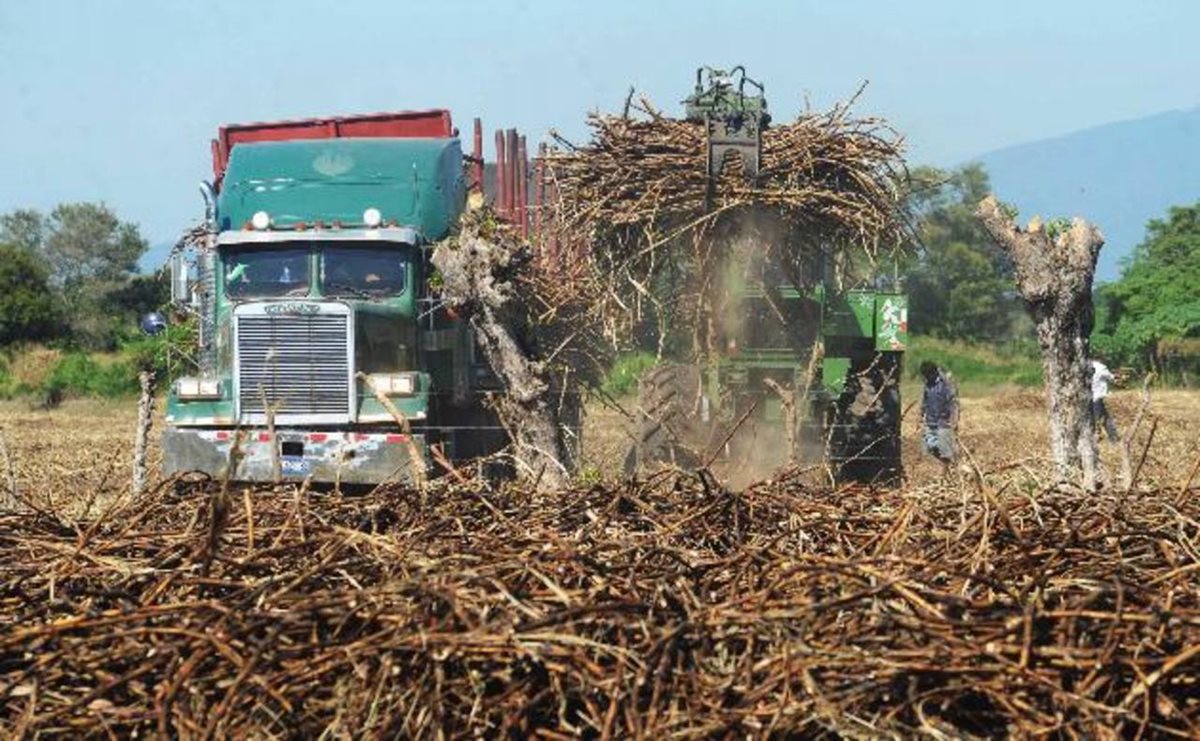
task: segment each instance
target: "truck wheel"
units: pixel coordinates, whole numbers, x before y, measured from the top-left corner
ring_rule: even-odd
[[[658,463],[667,463],[687,467],[697,463],[689,445],[694,425],[694,409],[700,388],[700,372],[695,366],[673,364],[659,366],[648,371],[639,381],[637,438],[626,460],[626,468],[643,469]]]

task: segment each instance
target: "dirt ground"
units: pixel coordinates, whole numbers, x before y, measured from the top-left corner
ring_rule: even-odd
[[[3,437],[9,461],[0,460],[0,466],[11,469],[24,499],[38,506],[54,510],[68,498],[88,506],[128,487],[131,479],[133,442],[136,417],[136,399],[125,401],[70,400],[52,411],[31,409],[27,401],[0,402],[0,433]],[[149,461],[156,478],[160,456],[155,443]],[[7,494],[8,470],[0,469],[4,484],[0,494]],[[162,425],[155,424],[155,434]]]
[[[0,431],[9,461],[0,460],[0,495],[6,495],[10,469],[21,494],[36,504],[55,505],[68,498],[88,507],[129,486],[136,408],[135,401],[72,400],[53,411],[34,410],[24,401],[0,402]],[[959,438],[965,454],[953,475],[973,475],[973,466],[986,474],[1005,471],[1025,471],[1034,479],[1045,477],[1049,467],[1044,403],[1039,391],[1002,389],[983,395],[965,396]],[[1146,450],[1138,484],[1180,487],[1200,457],[1200,391],[1162,390],[1156,392],[1131,447],[1134,466]],[[629,447],[631,422],[621,411],[596,403],[590,405],[584,431],[580,476],[586,480],[614,480],[622,477],[624,460]],[[909,407],[904,419],[904,466],[911,485],[919,486],[939,481],[945,475],[939,463],[922,455],[916,407]],[[1140,403],[1139,391],[1116,391],[1109,404],[1122,436],[1128,431]],[[1101,443],[1102,460],[1109,475],[1114,478],[1122,465],[1117,444]],[[160,457],[155,444],[149,461],[156,477]],[[154,437],[161,428],[161,415],[154,428]],[[632,400],[626,400],[625,409],[632,409]]]
[[[1049,449],[1044,398],[1039,390],[1002,388],[984,394],[963,396],[959,441],[963,454],[956,475],[971,475],[973,466],[985,473],[1023,469],[1035,477],[1045,477],[1049,468]],[[1180,486],[1200,455],[1200,392],[1184,390],[1161,390],[1153,392],[1150,404],[1130,448],[1134,467],[1146,449],[1147,453],[1138,480],[1143,485]],[[621,400],[623,411],[597,403],[589,406],[581,465],[585,474],[610,479],[622,475],[624,459],[632,441],[634,399]],[[920,390],[905,388],[906,412],[903,421],[903,461],[910,484],[919,486],[940,480],[945,474],[939,462],[921,454],[919,410],[911,402]],[[1107,404],[1122,436],[1126,435],[1141,403],[1141,391],[1127,390],[1115,392]],[[1110,477],[1116,476],[1121,466],[1120,446],[1101,441],[1102,466]],[[1150,447],[1146,448],[1152,426],[1155,432]]]

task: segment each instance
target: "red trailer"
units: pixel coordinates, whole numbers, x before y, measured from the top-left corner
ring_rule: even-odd
[[[450,112],[444,109],[424,110],[327,117],[282,121],[222,125],[211,145],[215,188],[219,190],[232,148],[239,143],[358,137],[439,138],[456,136]],[[530,169],[525,137],[513,129],[496,131],[496,160],[493,185],[494,205],[500,217],[518,226],[523,236],[531,236],[531,215],[539,213],[546,190],[539,181],[530,186],[531,175],[541,174],[540,167]],[[472,154],[465,156],[471,167],[470,186],[484,193],[483,129],[477,118],[474,123]]]
[[[231,150],[237,143],[358,137],[441,138],[455,136],[450,111],[442,109],[411,111],[258,123],[221,125],[217,138],[212,140],[212,153],[215,181],[218,186],[228,163]]]

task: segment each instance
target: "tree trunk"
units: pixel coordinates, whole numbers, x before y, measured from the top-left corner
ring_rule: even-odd
[[[1066,480],[1081,474],[1085,488],[1094,488],[1098,481],[1098,449],[1091,411],[1091,367],[1089,355],[1089,338],[1093,325],[1092,285],[1097,257],[1105,239],[1096,227],[1077,217],[1068,227],[1052,233],[1035,217],[1024,230],[1016,224],[1013,217],[991,195],[980,203],[976,213],[992,237],[1013,258],[1017,288],[1035,324],[1042,355],[1048,406],[1051,452],[1060,478]]]
[[[520,336],[523,321],[513,279],[525,257],[521,246],[486,238],[466,226],[457,239],[443,243],[435,249],[432,260],[442,277],[441,293],[447,303],[468,315],[476,338],[490,365],[506,389],[497,410],[513,438],[519,478],[536,484],[539,490],[548,491],[564,487],[569,483],[568,460],[551,386],[544,368],[521,343]]]

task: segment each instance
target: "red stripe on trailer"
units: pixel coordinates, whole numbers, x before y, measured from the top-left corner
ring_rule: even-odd
[[[261,432],[258,436],[258,442],[269,442],[271,439],[271,434],[267,432]]]
[[[391,443],[400,443],[407,442],[408,438],[406,435],[400,434],[387,434],[386,437],[386,442]]]
[[[324,433],[311,433],[308,435],[308,439],[313,442],[325,442],[327,439],[327,435]]]
[[[222,441],[229,439],[229,433],[225,431],[219,431],[215,433],[215,439]]]

